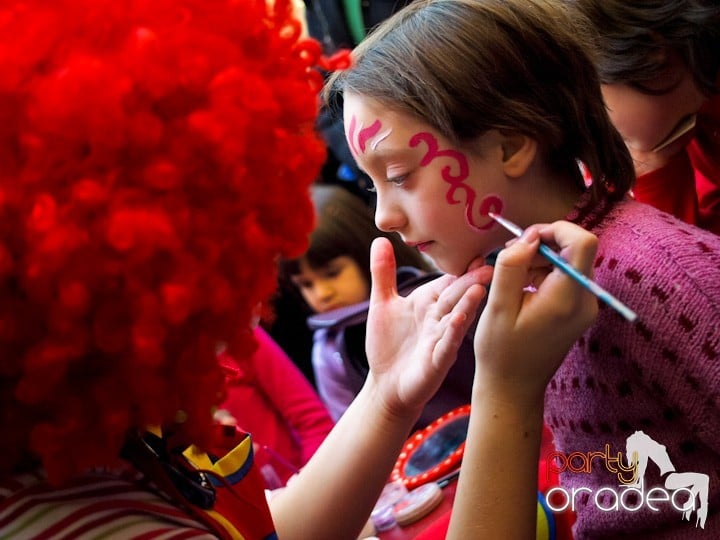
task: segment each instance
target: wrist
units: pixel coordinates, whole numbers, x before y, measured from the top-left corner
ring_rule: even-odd
[[[513,424],[521,424],[536,425],[538,418],[542,419],[544,408],[544,385],[541,389],[534,385],[524,385],[510,379],[503,380],[491,379],[477,374],[473,385],[472,402],[473,411],[479,410],[492,419],[498,418],[505,422],[509,422]]]
[[[370,372],[361,390],[354,401],[362,404],[364,415],[374,423],[377,428],[393,434],[402,429],[407,434],[421,415],[424,405],[414,406],[403,403],[399,400],[389,401],[382,388]]]

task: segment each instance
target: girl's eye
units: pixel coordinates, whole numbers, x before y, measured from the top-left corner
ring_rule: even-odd
[[[303,290],[307,290],[312,288],[313,284],[311,281],[294,281],[295,286],[299,289]]]
[[[395,185],[396,186],[403,186],[408,177],[408,175],[399,175],[401,176],[389,177],[386,180],[386,181]]]
[[[342,273],[342,269],[340,268],[330,268],[332,269],[328,269],[325,273],[325,277],[329,279],[332,279],[337,277]]]
[[[410,175],[406,174],[404,175],[396,176],[392,177],[388,177],[385,181],[394,185],[395,186],[400,187],[404,185]],[[368,192],[375,193],[377,192],[377,189],[374,185],[366,188]]]

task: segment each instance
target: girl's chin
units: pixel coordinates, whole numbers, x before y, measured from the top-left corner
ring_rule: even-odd
[[[462,263],[446,261],[439,261],[433,259],[435,266],[442,272],[449,275],[458,276],[462,275],[467,272],[468,268],[468,263]]]

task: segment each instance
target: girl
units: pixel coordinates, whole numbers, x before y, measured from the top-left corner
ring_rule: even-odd
[[[720,482],[720,436],[716,421],[720,400],[720,238],[627,197],[634,180],[633,163],[626,146],[608,118],[592,58],[579,38],[584,35],[580,19],[569,20],[560,3],[522,0],[428,0],[413,3],[377,29],[354,52],[353,66],[329,79],[325,96],[333,103],[335,93],[343,94],[346,137],[360,167],[372,178],[377,195],[376,223],[432,258],[441,270],[461,276],[475,258],[484,257],[507,241],[509,235],[488,216],[498,213],[522,226],[565,218],[595,233],[600,240],[594,270],[597,281],[639,313],[633,325],[602,304],[597,322],[575,343],[544,393],[545,419],[555,435],[558,469],[567,455],[595,456],[606,449],[607,461],[590,460],[587,469],[563,468],[560,481],[578,514],[575,532],[578,538],[622,535],[658,538],[701,533],[718,534],[720,515],[711,511],[720,501],[720,491],[710,491],[709,515],[703,516],[682,510],[667,501],[655,510],[635,493],[631,511],[619,506],[620,493],[602,491],[620,482],[610,459],[624,451],[627,438],[639,429],[666,447],[677,469],[708,475],[710,487]],[[524,414],[543,408],[543,392],[523,394]],[[644,480],[644,491],[664,485],[657,472],[648,467]],[[506,388],[511,375],[475,380],[484,386]],[[531,347],[536,354],[555,339],[550,333],[534,344],[516,343],[514,347]],[[514,479],[516,471],[479,463],[477,476],[491,468]],[[492,349],[492,342],[475,340],[480,359]],[[596,179],[587,187],[579,163]],[[520,407],[509,400],[495,406]],[[548,381],[538,375],[536,383],[540,388]]]
[[[365,352],[365,321],[370,290],[370,248],[372,241],[378,237],[386,237],[392,243],[399,268],[398,277],[401,286],[428,274],[432,267],[428,260],[416,250],[405,245],[396,234],[382,232],[375,226],[372,210],[359,198],[342,187],[331,185],[315,185],[310,189],[316,215],[316,225],[311,234],[309,247],[300,258],[282,260],[281,265],[281,281],[292,284],[315,316],[308,319],[314,334],[312,357],[316,387],[335,422],[342,415],[363,386],[369,368]],[[473,367],[472,346],[469,340],[464,343],[457,363],[451,370],[438,395],[434,397],[423,412],[415,427],[420,428],[453,409],[469,402]]]
[[[411,266],[427,272],[433,267],[428,260],[416,251],[407,247],[396,234],[389,234],[379,230],[374,223],[372,210],[361,199],[342,187],[331,185],[314,184],[311,188],[311,196],[315,212],[315,225],[310,237],[309,247],[300,257],[283,260],[281,264],[281,278],[292,282],[312,311],[320,313],[368,300],[370,288],[370,245],[375,238],[382,236],[388,238],[393,246],[399,266]]]

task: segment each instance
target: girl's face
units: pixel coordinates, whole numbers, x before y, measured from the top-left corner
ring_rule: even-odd
[[[664,91],[658,95],[646,93],[626,84],[607,84],[602,86],[603,95],[611,120],[631,151],[641,153],[653,151],[674,135],[680,133],[688,118],[696,113],[707,99],[697,87],[690,72],[684,67],[680,61],[676,60],[670,64],[664,75],[647,84],[649,90]],[[670,155],[686,145],[692,136],[691,132],[674,144],[662,150]]]
[[[305,259],[300,259],[300,273],[292,276],[292,280],[304,299],[315,313],[321,313],[361,302],[367,300],[370,294],[369,284],[356,261],[347,255],[334,258],[326,265],[320,268],[313,269],[307,263]]]
[[[502,166],[502,149],[495,142],[499,134],[491,132],[481,137],[477,149],[457,148],[435,130],[411,115],[392,111],[375,100],[346,92],[344,98],[344,119],[346,138],[358,165],[372,179],[377,195],[376,224],[381,230],[399,233],[404,242],[429,256],[442,271],[456,275],[464,273],[470,263],[479,256],[484,257],[503,244],[509,236],[488,216],[488,212],[503,214],[506,209],[506,200],[510,187]]]

